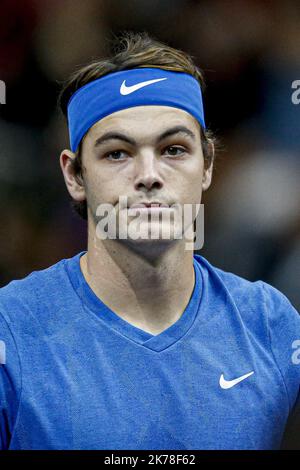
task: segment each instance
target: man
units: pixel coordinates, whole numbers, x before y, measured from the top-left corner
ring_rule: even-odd
[[[299,395],[300,367],[299,363],[300,317],[282,292],[261,281],[251,282],[217,268],[188,248],[186,233],[196,219],[196,211],[187,222],[181,209],[186,206],[199,209],[202,194],[211,184],[214,155],[214,142],[205,125],[201,91],[203,86],[201,74],[188,55],[151,39],[145,34],[128,34],[120,39],[119,48],[107,60],[95,61],[76,72],[61,91],[60,103],[68,121],[71,148],[61,151],[60,162],[66,185],[77,210],[88,222],[88,249],[70,259],[64,259],[45,270],[34,272],[24,279],[12,282],[0,290],[2,357],[0,384],[1,407],[0,424],[1,448],[7,449],[274,449],[280,446],[287,419],[294,409]],[[100,225],[105,220],[106,230]]]

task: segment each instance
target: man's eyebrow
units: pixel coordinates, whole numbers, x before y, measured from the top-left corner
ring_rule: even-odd
[[[171,128],[167,130],[158,137],[157,142],[158,143],[164,139],[168,137],[179,133],[183,133],[195,140],[195,135],[191,130],[184,126],[180,125]]]
[[[123,141],[132,145],[136,145],[136,141],[132,138],[118,132],[112,131],[106,133],[100,137],[96,139],[94,147],[97,147],[110,140],[119,140]],[[183,133],[194,140],[195,140],[195,134],[191,130],[184,126],[180,125],[166,130],[157,138],[156,143],[158,143],[170,136],[180,133]]]

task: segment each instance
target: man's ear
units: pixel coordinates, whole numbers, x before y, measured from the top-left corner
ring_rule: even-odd
[[[63,173],[64,178],[67,189],[73,200],[80,202],[85,200],[86,198],[85,190],[82,178],[75,172],[74,166],[74,162],[77,157],[76,157],[75,153],[68,149],[64,149],[60,155],[60,163],[61,169]]]
[[[215,155],[215,147],[213,141],[209,137],[208,142],[208,153],[210,164],[211,165],[207,166],[207,160],[205,163],[203,172],[202,185],[202,190],[205,191],[209,188],[211,184],[213,171],[213,167]]]

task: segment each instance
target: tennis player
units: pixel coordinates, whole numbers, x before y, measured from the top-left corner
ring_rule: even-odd
[[[188,247],[186,231],[197,223],[202,194],[211,184],[214,162],[214,140],[206,127],[202,99],[203,81],[201,73],[188,55],[150,38],[147,34],[127,33],[120,40],[108,59],[95,61],[77,70],[65,84],[60,96],[60,103],[68,122],[71,148],[61,151],[60,163],[67,189],[77,211],[88,221],[88,249],[43,270],[33,272],[24,279],[12,281],[0,291],[0,448],[7,449],[275,449],[280,447],[287,420],[296,409],[299,397],[300,369],[300,317],[287,298],[272,286],[260,280],[252,282],[215,267]],[[186,221],[184,207],[193,207],[193,218]]]

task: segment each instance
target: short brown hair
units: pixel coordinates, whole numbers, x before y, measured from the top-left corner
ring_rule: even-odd
[[[199,68],[195,64],[191,56],[185,52],[171,47],[151,37],[145,32],[138,33],[132,32],[125,32],[114,38],[111,45],[111,51],[109,56],[103,59],[98,59],[91,62],[75,71],[64,84],[59,96],[58,103],[67,120],[67,109],[68,103],[72,95],[80,88],[90,82],[111,73],[123,70],[141,67],[156,67],[167,70],[188,73],[197,79],[203,92],[205,87],[203,75]],[[201,127],[201,140],[203,151],[205,166],[208,167],[212,164],[215,156],[211,145],[209,145],[209,141],[215,142],[215,138],[210,130]],[[81,141],[77,150],[73,165],[74,172],[81,183],[83,178],[82,169],[82,162]],[[72,200],[72,205],[76,212],[87,221],[87,206],[86,201],[78,202]]]

